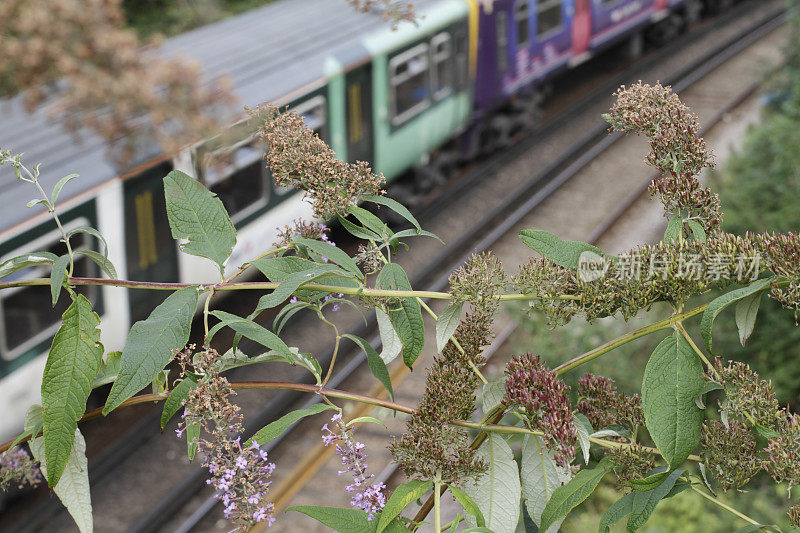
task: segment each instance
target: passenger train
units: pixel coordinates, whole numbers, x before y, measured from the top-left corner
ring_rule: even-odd
[[[391,180],[423,161],[473,157],[485,144],[503,136],[525,113],[540,87],[552,77],[585,62],[602,49],[643,34],[658,39],[677,33],[700,13],[726,9],[729,0],[415,0],[418,23],[402,23],[394,31],[378,13],[357,13],[340,0],[283,0],[166,40],[166,53],[185,53],[201,61],[209,76],[228,75],[243,105],[271,102],[297,110],[344,161],[366,160]],[[24,153],[26,163],[42,163],[43,185],[47,191],[65,174],[80,173],[61,193],[60,212],[66,230],[86,225],[97,227],[110,243],[108,253],[121,279],[156,281],[214,282],[219,271],[203,258],[180,254],[168,228],[161,179],[173,168],[194,176],[220,197],[238,229],[238,242],[226,269],[234,270],[276,240],[275,229],[311,212],[299,193],[276,188],[261,162],[264,148],[254,136],[257,126],[241,118],[225,169],[202,164],[212,141],[196,144],[171,157],[154,152],[138,154],[135,165],[120,169],[108,161],[103,140],[84,132],[78,142],[43,113],[25,114],[19,97],[0,103],[0,147]],[[48,305],[48,287],[27,287],[0,291],[0,401],[5,415],[0,418],[0,440],[19,431],[26,407],[40,401],[40,383],[47,352],[67,301],[64,297],[54,309]],[[0,168],[0,263],[22,253],[47,250],[60,253],[59,233],[47,215],[25,207],[33,192],[29,184],[18,182],[9,168]],[[161,292],[108,287],[82,288],[103,319],[102,338],[106,350],[120,350],[132,323],[143,318],[164,296]],[[83,259],[76,264],[76,276],[100,276],[94,265]],[[31,268],[3,280],[48,276],[46,269]],[[78,247],[97,247],[89,238]]]

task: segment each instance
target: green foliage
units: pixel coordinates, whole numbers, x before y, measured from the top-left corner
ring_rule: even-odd
[[[412,502],[420,498],[429,491],[432,485],[431,481],[413,480],[395,488],[381,513],[375,533],[380,533],[384,531],[395,518]]]
[[[100,319],[92,309],[91,303],[82,295],[77,295],[62,317],[63,323],[54,338],[43,374],[42,389],[44,448],[49,470],[48,482],[52,486],[56,486],[70,458],[78,420],[82,417],[103,353],[103,348],[100,342]]]
[[[769,288],[772,278],[761,279],[746,287],[730,291],[715,299],[711,302],[704,312],[701,321],[701,332],[707,349],[711,352],[713,322],[719,313],[728,306],[751,296],[758,297],[761,293]],[[750,302],[748,302],[748,308],[742,317],[742,312],[736,312],[741,318],[740,338],[742,338],[744,332],[748,330],[752,331],[755,320],[755,313],[749,312],[751,309]],[[755,311],[759,308],[756,304]],[[744,336],[745,340],[749,334]]]
[[[296,511],[307,515],[327,526],[341,533],[375,533],[378,526],[378,520],[367,521],[365,512],[358,510],[329,507],[301,505],[288,508],[287,511]],[[402,533],[408,531],[399,520],[395,519],[382,531],[392,533]]]
[[[403,344],[403,361],[410,368],[420,354],[424,345],[424,326],[420,304],[415,298],[405,298],[391,304],[388,310],[388,314],[394,329]],[[379,288],[392,290],[411,290],[411,286],[407,276],[401,266],[394,263],[387,263],[382,269],[378,276],[376,283]]]
[[[7,260],[0,265],[0,280],[20,270],[31,267],[43,265],[51,265],[57,260],[57,256],[49,252],[36,252],[15,257]]]
[[[169,421],[183,406],[183,402],[192,390],[196,388],[198,384],[198,377],[191,374],[181,380],[172,390],[164,405],[160,422],[162,432]]]
[[[374,348],[364,339],[352,334],[346,334],[342,336],[349,339],[357,344],[364,350],[367,357],[368,365],[374,377],[383,384],[387,391],[391,400],[394,401],[394,392],[392,387],[391,378],[386,364]]]
[[[703,388],[703,367],[699,358],[685,338],[676,330],[657,346],[646,366],[642,386],[642,400],[647,427],[655,444],[673,469],[681,465],[699,444],[703,413],[696,405],[695,400]]]
[[[554,452],[546,448],[540,436],[527,436],[523,446],[521,458],[521,474],[522,494],[528,514],[537,526],[541,526],[541,518],[546,505],[556,489],[569,482],[572,476],[570,472],[556,464]],[[545,533],[557,533],[562,520],[557,520]]]
[[[557,264],[565,268],[576,269],[578,267],[581,254],[588,251],[596,254],[601,257],[605,255],[603,251],[592,245],[578,241],[563,240],[551,233],[543,230],[524,230],[520,232],[520,238],[524,244]]]
[[[191,324],[198,301],[198,290],[193,287],[187,287],[171,294],[151,312],[147,319],[135,323],[131,329],[122,354],[119,375],[113,385],[103,410],[104,415],[110,412],[123,402],[150,384],[162,370],[172,357],[172,351],[182,349],[188,342]]]
[[[521,483],[518,467],[509,446],[503,438],[496,434],[490,434],[478,450],[476,455],[486,460],[488,465],[488,470],[475,481],[466,481],[463,486],[463,490],[477,503],[485,519],[486,526],[496,533],[510,533],[515,530],[520,514]],[[472,517],[467,517],[467,523],[472,526],[477,526],[477,520]]]
[[[556,488],[544,509],[542,513],[540,528],[545,531],[559,520],[564,518],[570,511],[589,497],[601,480],[612,469],[605,458],[593,468],[581,469],[566,485]]]
[[[221,272],[236,243],[236,231],[220,199],[203,186],[200,182],[177,170],[173,170],[164,179],[164,186],[167,214],[173,238],[186,240],[181,246],[181,250],[189,254],[205,257],[217,263]]]
[[[304,418],[310,416],[329,410],[336,409],[330,405],[323,403],[319,403],[306,408],[293,411],[270,423],[261,429],[247,441],[246,445],[250,445],[253,441],[262,446],[278,437],[285,432],[288,428]]]

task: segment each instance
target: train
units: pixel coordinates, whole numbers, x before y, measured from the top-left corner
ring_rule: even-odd
[[[418,21],[392,28],[378,12],[356,12],[342,0],[281,0],[166,40],[163,47],[168,54],[184,53],[200,61],[209,77],[227,75],[242,105],[254,106],[268,102],[297,111],[343,161],[368,161],[391,181],[423,163],[434,169],[476,157],[487,146],[501,145],[514,129],[527,122],[543,88],[552,78],[589,60],[601,51],[627,40],[664,40],[679,33],[702,13],[725,11],[731,0],[415,0]],[[238,242],[225,268],[229,273],[277,240],[276,229],[313,213],[300,193],[275,186],[263,164],[264,147],[255,134],[258,126],[243,117],[231,128],[230,143],[222,148],[208,139],[169,156],[145,147],[125,169],[111,163],[103,140],[89,132],[80,132],[79,139],[53,123],[45,111],[27,114],[19,96],[0,102],[0,147],[24,153],[27,163],[41,163],[43,187],[48,191],[60,177],[74,172],[81,176],[62,189],[59,212],[66,231],[85,225],[98,228],[108,241],[108,255],[121,279],[156,281],[214,282],[220,272],[205,259],[179,253],[168,227],[161,180],[170,170],[179,169],[201,181],[222,200],[238,230]],[[0,290],[0,401],[5,413],[0,422],[0,439],[18,433],[27,407],[40,401],[40,383],[46,356],[67,301],[63,297],[55,307],[48,306],[49,288],[38,286]],[[0,168],[0,261],[33,251],[64,252],[59,233],[48,214],[25,208],[34,191],[5,167]],[[102,318],[102,341],[107,351],[123,349],[127,330],[163,299],[163,292],[103,287],[80,287]],[[94,264],[82,258],[75,265],[75,276],[102,276]],[[31,268],[14,273],[2,281],[48,276],[47,268]],[[205,166],[209,150],[226,150],[225,166]],[[89,235],[77,234],[74,247],[95,249],[100,245]]]

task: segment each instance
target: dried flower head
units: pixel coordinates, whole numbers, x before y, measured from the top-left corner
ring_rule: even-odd
[[[34,488],[42,479],[41,472],[39,471],[38,464],[24,449],[16,446],[0,454],[0,490],[7,490],[10,486],[15,485],[21,490],[26,484]]]
[[[654,456],[637,443],[629,445],[610,448],[606,452],[606,456],[610,458],[617,483],[618,488],[629,487],[631,481],[641,479],[654,469],[656,465]]]
[[[771,382],[764,380],[744,362],[730,361],[724,366],[722,359],[716,357],[712,372],[705,377],[709,380],[718,380],[723,386],[726,395],[724,409],[729,419],[738,419],[751,425],[757,423],[767,428],[776,429],[784,417],[784,413],[779,404],[774,392],[774,388]]]
[[[322,435],[322,439],[325,446],[334,444],[336,452],[341,458],[342,465],[347,469],[338,471],[339,476],[348,472],[353,475],[353,482],[344,489],[352,495],[351,500],[351,506],[366,512],[367,520],[371,521],[383,508],[386,502],[384,491],[386,487],[384,483],[370,484],[366,482],[374,477],[374,473],[367,475],[367,455],[364,451],[365,445],[353,439],[354,426],[345,424],[340,413],[336,413],[331,419],[334,429],[329,428],[327,423],[321,429],[327,433]]]
[[[630,87],[622,86],[615,94],[617,101],[605,117],[613,129],[621,132],[643,134],[650,138],[651,150],[645,161],[663,175],[651,183],[650,190],[652,195],[659,195],[668,216],[677,215],[697,220],[708,231],[718,228],[722,219],[719,197],[699,183],[698,177],[703,168],[713,166],[712,159],[704,141],[699,135],[700,128],[697,119],[671,90],[669,86],[658,84],[653,86],[639,82]]]
[[[366,196],[381,194],[385,179],[382,174],[374,175],[366,162],[346,163],[336,158],[334,153],[321,138],[307,126],[301,116],[291,110],[280,114],[276,107],[268,106],[250,112],[256,116],[266,119],[261,131],[261,137],[268,145],[266,161],[277,184],[283,186],[293,186],[306,192],[305,196],[312,204],[315,216],[326,219],[345,214],[350,207]]]
[[[757,452],[756,441],[751,429],[744,423],[738,420],[730,420],[727,426],[719,420],[713,420],[704,422],[701,435],[701,446],[704,451],[704,460],[709,472],[717,479],[723,491],[742,488],[761,469],[762,461]]]
[[[556,451],[555,459],[560,465],[567,466],[575,456],[574,446],[577,440],[577,432],[574,425],[574,419],[568,398],[569,388],[558,376],[555,372],[547,368],[540,360],[539,356],[533,356],[529,352],[512,358],[505,370],[506,378],[505,387],[506,391],[505,402],[509,405],[518,407],[523,413],[530,428],[542,430],[548,447]]]
[[[783,411],[783,416],[777,428],[778,436],[771,438],[764,452],[767,457],[764,463],[764,468],[777,483],[787,481],[790,488],[800,484],[800,415],[790,413]]]
[[[780,286],[775,282],[772,287],[772,296],[785,307],[794,310],[796,321],[800,311],[800,234],[795,233],[781,234],[767,234],[757,236],[765,255],[768,267],[775,275],[785,278],[786,286]]]
[[[215,364],[219,355],[212,349],[207,347],[199,353],[194,353],[194,345],[177,354],[184,376],[189,367],[202,376],[197,385],[188,395],[184,403],[183,420],[176,432],[179,438],[186,432],[191,435],[190,428],[199,426],[199,436],[196,443],[211,476],[206,482],[217,490],[216,496],[224,505],[224,516],[235,524],[238,530],[245,531],[256,523],[264,521],[271,526],[275,520],[273,504],[266,499],[274,464],[269,462],[266,451],[262,451],[257,441],[243,446],[240,435],[243,430],[240,408],[229,401],[236,394],[226,378],[220,375]]]
[[[491,252],[485,252],[480,254],[472,255],[464,265],[451,274],[449,281],[454,302],[468,302],[477,309],[481,309],[488,313],[493,314],[499,303],[496,297],[505,284],[506,277],[499,259]]]
[[[416,16],[413,3],[401,0],[346,0],[352,7],[360,12],[379,11],[385,20],[390,20],[394,29],[403,20],[411,22],[416,22]]]
[[[796,527],[800,528],[800,504],[796,504],[789,509],[787,513],[791,524]]]
[[[626,426],[633,434],[638,427],[643,426],[645,421],[640,397],[637,395],[629,396],[618,391],[612,379],[591,374],[587,374],[578,380],[578,394],[580,398],[577,410],[588,418],[594,428],[600,429],[616,425]]]

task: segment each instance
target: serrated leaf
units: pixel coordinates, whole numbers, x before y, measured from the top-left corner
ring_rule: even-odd
[[[344,334],[343,336],[358,344],[365,352],[370,370],[373,375],[386,389],[393,402],[394,400],[394,394],[392,386],[390,374],[386,365],[377,352],[366,340],[355,335],[349,334]]]
[[[461,503],[467,513],[475,517],[478,527],[485,527],[485,519],[478,505],[462,490],[454,485],[450,485],[449,488],[454,497]]]
[[[59,298],[64,281],[67,276],[67,269],[69,265],[70,259],[69,255],[64,255],[57,258],[53,264],[50,279],[50,284],[52,305],[55,306]]]
[[[316,266],[308,270],[293,273],[287,276],[278,286],[274,291],[261,297],[257,305],[258,312],[263,310],[272,308],[282,303],[294,293],[302,284],[313,282],[319,278],[326,275],[338,275],[342,277],[350,277],[352,276],[336,266],[324,264],[317,264]]]
[[[387,365],[397,357],[403,351],[403,344],[396,332],[387,313],[380,309],[376,309],[376,315],[382,346],[380,357]]]
[[[100,267],[102,271],[106,273],[111,279],[117,279],[117,274],[113,263],[105,256],[93,250],[79,249],[73,253],[84,255]]]
[[[356,206],[351,206],[348,212],[357,218],[362,223],[364,227],[368,229],[380,239],[382,239],[391,234],[391,232],[386,224],[380,220],[377,216],[363,208]]]
[[[86,448],[85,440],[79,430],[75,429],[73,439],[70,444],[70,454],[58,481],[53,490],[73,518],[81,533],[91,533],[93,529],[92,510],[90,488],[88,476],[88,462],[85,454]],[[43,476],[49,479],[44,439],[42,436],[30,441],[30,449],[33,456],[39,463]]]
[[[228,327],[250,339],[283,356],[287,362],[295,363],[295,356],[282,339],[267,329],[251,320],[244,318],[222,311],[217,310],[210,313],[222,321],[214,326],[214,331],[218,331],[220,327]],[[209,332],[209,341],[213,335]]]
[[[384,531],[391,521],[395,519],[410,503],[421,497],[430,490],[432,483],[429,481],[413,480],[395,488],[382,511],[376,529],[376,533],[380,533]]]
[[[366,196],[363,201],[384,205],[389,208],[413,224],[417,230],[421,230],[420,224],[407,208],[398,202],[390,198],[383,196]]]
[[[655,469],[642,479],[632,479],[630,482],[631,487],[635,490],[644,491],[649,491],[659,486],[670,474],[668,467],[663,466]]]
[[[514,533],[520,514],[520,506],[521,488],[519,471],[511,450],[503,438],[496,434],[491,434],[484,442],[476,452],[476,456],[484,459],[488,465],[488,469],[477,481],[469,480],[464,482],[463,490],[477,503],[485,519],[487,527],[496,533]],[[467,525],[476,526],[476,521],[473,517],[467,516]]]
[[[51,199],[50,201],[52,205],[55,205],[57,201],[61,191],[66,184],[73,179],[78,177],[78,174],[69,174],[69,175],[62,177],[55,185],[51,194]]]
[[[340,533],[375,533],[377,524],[377,520],[367,521],[365,512],[361,510],[342,508],[302,505],[288,508],[287,511],[294,511],[302,513],[310,517]],[[391,533],[396,533],[403,530],[397,530],[397,525],[403,528],[399,521],[395,521],[390,528],[385,529]]]
[[[763,292],[759,291],[743,298],[736,304],[735,311],[735,320],[737,327],[741,345],[745,346],[746,341],[753,332],[756,320],[762,297]]]
[[[116,380],[121,366],[121,351],[113,351],[106,354],[105,361],[101,362],[100,367],[92,385],[92,388],[96,388],[111,383]]]
[[[405,298],[399,300],[393,307],[388,310],[388,314],[393,327],[403,344],[403,360],[407,367],[411,368],[424,347],[424,324],[419,302],[414,298]],[[411,290],[411,285],[402,267],[394,263],[386,263],[378,275],[376,283],[379,288],[390,290]]]
[[[587,468],[580,470],[566,485],[556,488],[542,513],[540,529],[547,531],[555,523],[565,517],[574,508],[585,500],[594,490],[600,481],[611,468],[608,462],[605,458],[592,469]]]
[[[87,226],[83,226],[78,228],[74,229],[67,233],[67,238],[69,238],[76,234],[80,233],[84,233],[92,236],[99,240],[103,245],[103,253],[104,257],[108,257],[108,246],[106,240],[100,232],[94,228]]]
[[[578,440],[586,466],[589,462],[590,440],[590,434],[594,432],[590,422],[586,416],[578,412],[575,416],[575,421],[574,425],[576,429]]]
[[[766,289],[772,281],[772,278],[766,278],[757,281],[746,287],[734,290],[724,294],[713,300],[704,311],[701,320],[701,331],[706,348],[711,352],[712,340],[712,330],[714,320],[719,313],[729,305],[742,299],[750,295]]]
[[[700,242],[704,242],[708,239],[705,231],[703,227],[700,223],[693,219],[688,219],[687,223],[692,232],[694,239]]]
[[[679,241],[683,231],[683,220],[681,216],[677,215],[670,219],[664,235],[664,239],[663,239],[665,243],[671,242],[675,242]]]
[[[309,239],[301,237],[295,237],[294,242],[302,245],[333,262],[337,264],[346,270],[351,272],[359,278],[363,278],[363,274],[353,259],[345,252],[339,248],[329,243],[321,241]]]
[[[633,506],[633,494],[629,494],[624,496],[612,504],[606,511],[601,518],[599,525],[599,533],[610,533],[610,527],[616,524],[623,518],[631,513]]]
[[[489,413],[502,402],[505,396],[505,379],[502,378],[497,380],[489,382],[483,385],[481,400],[482,404],[482,409],[484,413]]]
[[[46,460],[50,464],[48,482],[51,487],[56,485],[69,459],[78,421],[84,413],[94,378],[101,363],[103,348],[100,342],[99,317],[93,312],[91,303],[85,296],[78,294],[62,316],[63,323],[54,338],[44,370],[41,387],[43,411],[43,431]]]
[[[522,495],[528,514],[537,526],[541,525],[542,513],[555,490],[568,482],[572,477],[570,472],[559,466],[555,461],[555,455],[552,450],[547,449],[540,437],[528,435],[524,441],[521,459],[521,471]],[[559,529],[563,519],[559,519],[548,529],[546,533],[556,533]]]
[[[187,287],[171,294],[151,312],[147,319],[135,323],[131,329],[122,353],[119,374],[113,385],[103,410],[104,415],[116,408],[123,402],[150,384],[172,358],[172,350],[181,350],[188,342],[191,325],[198,299],[198,290],[194,287]]]
[[[587,243],[576,241],[563,240],[551,233],[543,230],[522,230],[519,235],[523,243],[554,263],[565,268],[574,269],[578,268],[581,254],[587,251],[595,253],[602,257],[607,255],[597,247]]]
[[[339,215],[338,219],[341,225],[351,234],[359,239],[368,240],[380,240],[381,237],[368,229],[362,227]]]
[[[262,446],[280,436],[291,426],[306,417],[321,413],[327,410],[336,409],[332,406],[324,403],[318,403],[306,408],[293,411],[270,423],[259,430],[246,442],[248,446],[254,441]]]
[[[32,266],[51,265],[56,261],[57,256],[49,252],[34,252],[36,253],[24,254],[7,260],[0,265],[0,280],[18,271]]]
[[[651,490],[645,491],[633,491],[632,509],[627,524],[628,531],[634,531],[641,527],[648,520],[658,503],[669,494],[678,478],[682,475],[683,470],[675,470],[666,477],[661,484]]]
[[[221,200],[207,189],[199,182],[178,170],[173,170],[164,179],[164,185],[167,215],[173,238],[188,240],[180,245],[181,250],[188,254],[205,257],[217,263],[222,274],[224,265],[231,254],[236,243],[236,231]]]
[[[444,309],[438,316],[436,322],[436,335],[437,351],[441,353],[445,346],[455,332],[461,320],[462,303],[453,303]]]
[[[163,431],[169,421],[183,406],[183,402],[188,396],[191,391],[197,387],[199,381],[197,377],[191,374],[187,374],[171,391],[164,404],[160,421],[161,430]]]
[[[681,465],[699,444],[703,413],[695,403],[695,399],[700,393],[704,385],[702,364],[687,341],[679,332],[675,331],[657,346],[647,363],[642,383],[642,399],[647,428],[658,449],[673,469]]]

